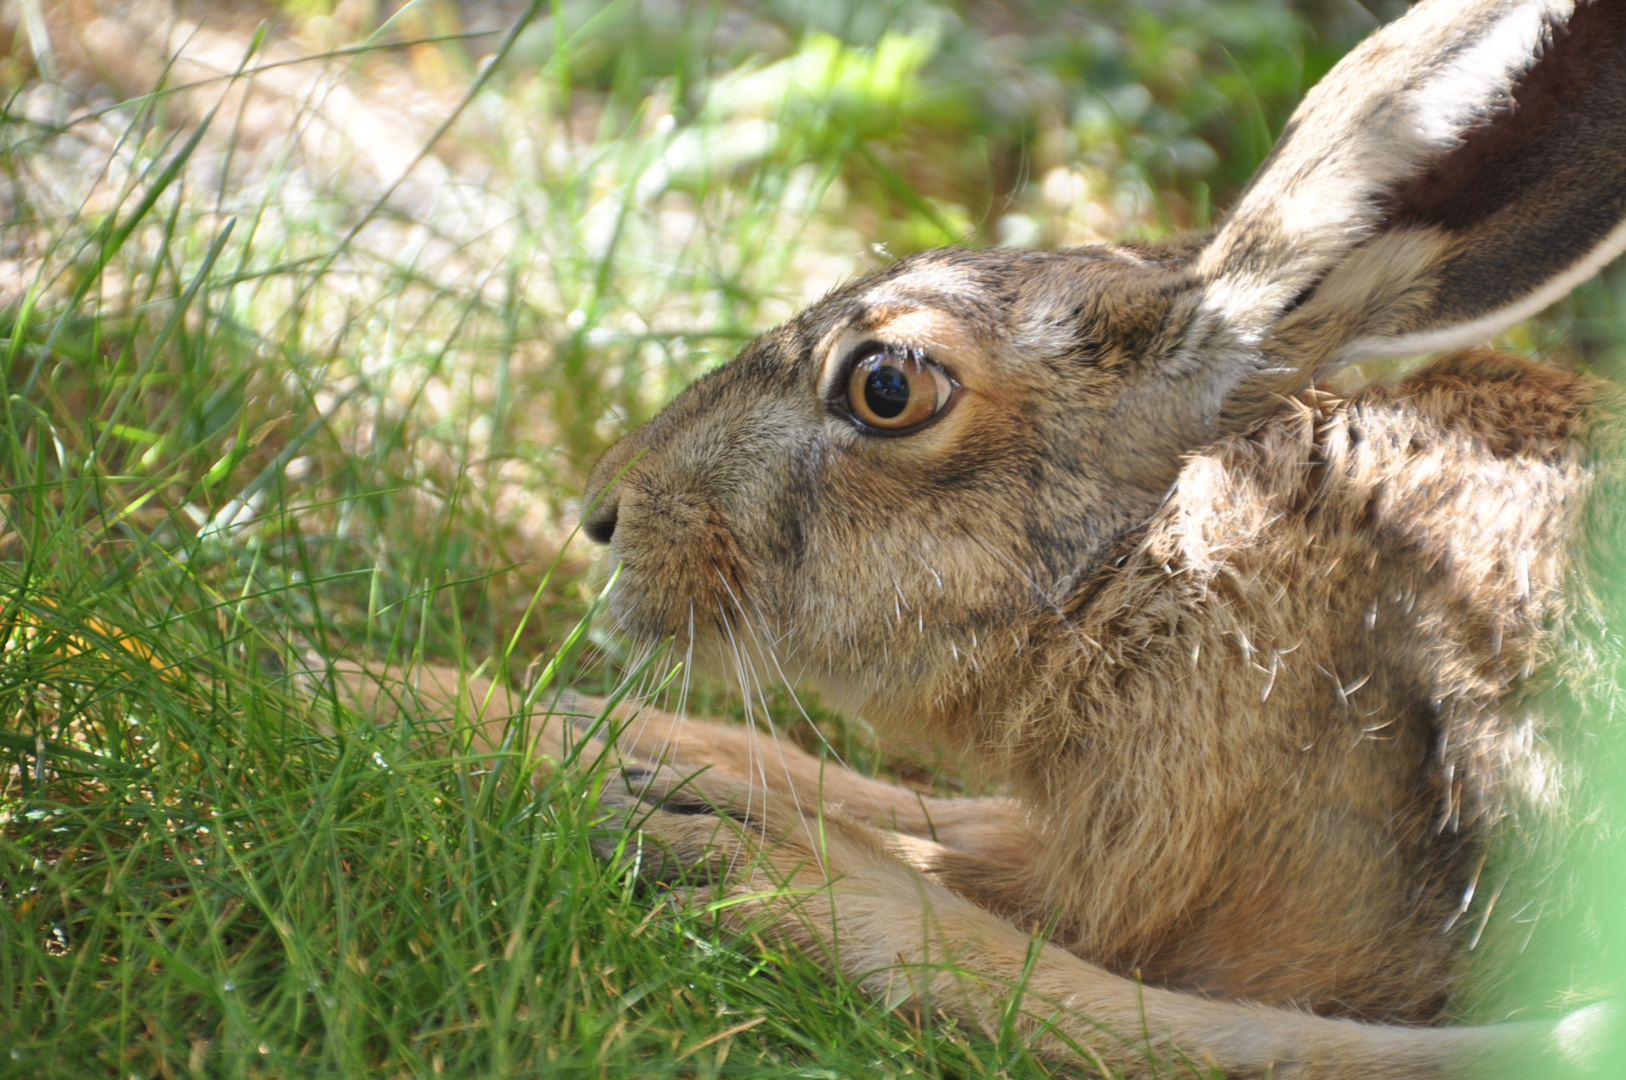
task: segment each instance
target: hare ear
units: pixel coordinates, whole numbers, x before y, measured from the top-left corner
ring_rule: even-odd
[[[1482,340],[1563,296],[1626,246],[1626,4],[1620,0],[1425,0],[1361,44],[1309,93],[1230,218],[1198,259],[1203,308],[1263,363],[1238,396],[1259,400],[1356,360],[1462,347]]]

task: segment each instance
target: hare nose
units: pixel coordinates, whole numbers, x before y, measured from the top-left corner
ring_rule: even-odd
[[[603,492],[595,504],[584,514],[581,524],[582,531],[593,541],[600,544],[609,544],[614,534],[617,523],[619,499],[617,493],[612,489]]]

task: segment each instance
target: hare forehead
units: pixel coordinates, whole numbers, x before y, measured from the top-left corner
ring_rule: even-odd
[[[967,320],[984,323],[1005,323],[1013,313],[1034,303],[1044,304],[1052,292],[1077,300],[1079,292],[1092,293],[1111,279],[1123,273],[1157,273],[1157,264],[1138,251],[1113,245],[1099,245],[1057,253],[1006,249],[942,249],[926,253],[882,275],[865,289],[860,282],[859,303],[865,309],[905,306],[938,308]]]
[[[952,306],[957,301],[964,305],[974,305],[987,299],[988,285],[983,274],[975,272],[970,265],[942,257],[949,253],[943,251],[938,258],[911,264],[906,270],[874,285],[863,294],[861,301],[865,308],[881,308],[903,304],[939,303]]]
[[[934,338],[964,348],[973,346],[985,352],[1003,351],[1006,362],[1022,357],[1076,357],[1085,352],[1107,358],[1121,347],[1141,349],[1170,317],[1176,297],[1194,286],[1183,270],[1187,261],[1181,250],[1100,245],[1057,252],[1014,250],[946,250],[927,253],[850,294],[845,329],[874,328],[878,337],[888,330],[913,338],[899,343],[925,347]]]
[[[921,349],[940,360],[952,357],[964,362],[1014,338],[1016,327],[1028,321],[1023,309],[1044,299],[1025,283],[1017,265],[995,268],[962,266],[949,263],[929,263],[866,289],[841,320],[828,327],[815,351],[824,367],[863,340]]]

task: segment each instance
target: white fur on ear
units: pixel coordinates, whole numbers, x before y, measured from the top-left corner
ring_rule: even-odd
[[[1259,344],[1297,297],[1320,282],[1346,254],[1369,240],[1386,223],[1391,193],[1457,147],[1474,128],[1510,105],[1519,78],[1540,58],[1555,25],[1562,25],[1575,8],[1575,0],[1426,0],[1367,40],[1309,92],[1280,143],[1197,265],[1212,283],[1204,306],[1247,344]],[[1408,350],[1392,341],[1380,344],[1362,339],[1360,357]],[[1569,274],[1540,293],[1554,297],[1578,280]],[[1618,248],[1584,262],[1593,270]],[[1524,300],[1508,309],[1526,310]]]
[[[1553,1036],[1556,1051],[1562,1060],[1573,1068],[1581,1068],[1589,1071],[1602,1070],[1607,1038],[1620,1022],[1621,1004],[1617,1001],[1603,1001],[1579,1009],[1560,1020],[1555,1026]]]
[[[1537,314],[1589,279],[1626,249],[1626,221],[1613,230],[1603,242],[1575,262],[1564,272],[1515,302],[1467,323],[1398,336],[1369,336],[1353,342],[1338,355],[1335,364],[1340,365],[1393,357],[1451,351],[1487,343],[1495,335],[1522,320]]]
[[[1501,0],[1502,14],[1497,15],[1489,32],[1445,60],[1428,79],[1416,105],[1421,139],[1431,149],[1450,149],[1466,129],[1483,119],[1487,112],[1506,103],[1510,85],[1539,58],[1553,26],[1574,12],[1575,0]],[[1434,0],[1426,5],[1435,17],[1460,24],[1468,20],[1470,5]]]
[[[1353,361],[1472,346],[1563,297],[1626,247],[1626,228],[1539,252],[1537,261],[1488,290],[1471,290],[1480,305],[1462,299],[1463,272],[1484,280],[1502,275],[1472,254],[1506,228],[1525,229],[1527,241],[1539,245],[1546,213],[1575,213],[1570,207],[1503,207],[1507,192],[1482,192],[1484,181],[1554,148],[1540,140],[1555,114],[1571,139],[1585,140],[1571,100],[1524,102],[1521,86],[1541,79],[1537,100],[1554,81],[1588,80],[1591,69],[1566,65],[1578,56],[1594,66],[1616,62],[1612,52],[1552,51],[1560,38],[1587,43],[1590,34],[1571,25],[1583,5],[1608,5],[1616,0],[1425,0],[1351,52],[1304,99],[1284,136],[1196,266],[1207,282],[1194,328],[1207,339],[1217,332],[1256,356],[1239,368],[1215,351],[1222,397],[1264,378],[1266,398]],[[1459,213],[1482,212],[1508,224],[1474,224],[1470,230],[1432,217],[1431,205]],[[1527,178],[1511,197],[1535,198]],[[1446,266],[1459,276],[1447,287],[1438,276]],[[1608,119],[1597,137],[1607,138],[1619,120]],[[1546,74],[1536,72],[1543,58],[1552,62]]]

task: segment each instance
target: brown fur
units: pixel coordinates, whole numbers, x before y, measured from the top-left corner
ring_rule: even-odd
[[[1522,1042],[1556,1055],[1548,1028],[1410,1028],[1449,1017],[1475,876],[1497,823],[1557,812],[1542,691],[1588,675],[1572,646],[1598,616],[1585,583],[1594,552],[1613,549],[1619,533],[1596,494],[1619,474],[1618,393],[1598,381],[1488,351],[1462,352],[1343,398],[1310,383],[1349,360],[1405,347],[1462,348],[1553,298],[1620,249],[1626,205],[1626,5],[1606,0],[1427,0],[1348,57],[1310,97],[1230,220],[1213,238],[1060,252],[928,251],[838,290],[695,385],[598,464],[583,526],[622,566],[613,609],[626,630],[737,678],[748,695],[766,680],[801,681],[890,734],[943,745],[1005,790],[997,799],[932,799],[836,768],[748,731],[651,712],[632,717],[619,747],[630,779],[605,802],[639,827],[650,873],[694,872],[735,898],[726,918],[779,933],[890,1001],[915,996],[975,1024],[996,1026],[1020,985],[1020,1023],[1046,1052],[1147,1075],[1147,1048],[1214,1062],[1232,1077],[1435,1077],[1504,1057]],[[899,436],[864,428],[842,395],[853,358],[877,347],[920,351],[955,380],[954,397],[932,421]]]

